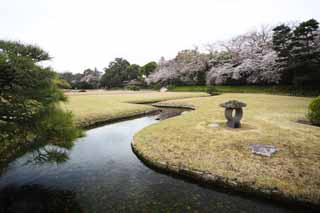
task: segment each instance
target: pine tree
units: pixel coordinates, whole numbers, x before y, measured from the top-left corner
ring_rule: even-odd
[[[316,84],[320,84],[320,59],[319,38],[320,34],[319,33],[319,23],[313,19],[301,23],[293,32],[292,48],[291,53],[293,60],[296,65],[296,70],[294,82],[296,85],[307,86],[315,86]]]
[[[278,56],[277,62],[278,62],[282,71],[282,75],[283,83],[293,84],[300,87],[320,87],[320,38],[319,23],[314,19],[310,19],[310,20],[300,23],[296,28],[292,29],[286,25],[280,25],[273,29],[273,49],[277,52]]]
[[[272,44],[273,42],[273,48],[278,54],[277,62],[278,62],[282,71],[282,82],[286,84],[288,84],[292,83],[293,77],[292,69],[290,69],[292,64],[291,50],[292,46],[292,29],[288,26],[283,24],[279,26],[278,26],[273,29],[274,34],[273,35]]]

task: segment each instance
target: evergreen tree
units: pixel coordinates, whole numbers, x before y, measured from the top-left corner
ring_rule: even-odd
[[[309,86],[315,86],[320,83],[320,59],[319,36],[319,23],[313,19],[308,20],[308,21],[300,23],[299,26],[294,29],[293,34],[293,38],[292,42],[291,53],[293,60],[294,64],[296,65],[296,69],[294,82],[296,85]]]
[[[102,77],[100,81],[101,86],[106,88],[123,87],[125,82],[135,79],[139,78],[139,74],[140,66],[135,64],[130,65],[130,63],[126,60],[122,58],[116,58],[114,61],[110,62],[109,66],[106,68],[104,68],[105,73]]]
[[[153,62],[150,62],[141,67],[140,74],[141,75],[145,75],[146,77],[150,76],[148,75],[151,74],[157,67],[158,66],[156,62],[152,61]]]
[[[280,69],[282,69],[282,83],[287,84],[291,84],[293,79],[293,77],[292,73],[289,68],[292,60],[290,52],[291,51],[292,31],[290,27],[286,25],[282,24],[282,25],[278,26],[273,29],[273,37],[272,41],[273,45],[273,49],[278,53],[277,61],[279,64]]]
[[[300,23],[296,28],[292,29],[285,25],[280,25],[273,29],[274,32],[273,37],[273,49],[277,52],[278,56],[277,62],[278,62],[282,71],[282,77],[283,83],[292,84],[298,86],[311,87],[320,86],[320,38],[319,23],[313,19]]]
[[[19,142],[19,144],[36,144],[40,145],[52,144],[68,148],[72,146],[72,140],[81,133],[75,127],[73,123],[71,114],[62,110],[58,107],[58,103],[67,100],[63,93],[58,87],[59,79],[57,74],[50,68],[39,65],[39,62],[45,61],[50,59],[49,55],[40,48],[32,45],[27,45],[16,42],[6,41],[0,40],[0,135],[0,143],[11,143]],[[18,150],[18,147],[11,148]],[[0,152],[0,155],[4,154]]]

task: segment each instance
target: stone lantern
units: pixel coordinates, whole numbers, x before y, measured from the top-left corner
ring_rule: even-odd
[[[227,120],[227,126],[231,128],[240,128],[241,126],[240,120],[241,120],[243,116],[243,112],[242,108],[247,106],[246,105],[246,104],[236,100],[232,100],[221,104],[220,105],[220,106],[225,108],[225,116]],[[233,115],[233,111],[235,111],[234,117]]]

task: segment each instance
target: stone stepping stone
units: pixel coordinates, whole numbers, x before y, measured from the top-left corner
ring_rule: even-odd
[[[213,128],[219,128],[220,125],[216,123],[211,123],[213,124],[209,124],[208,127]]]
[[[272,145],[257,144],[253,144],[249,145],[250,148],[252,153],[255,154],[268,157],[272,157],[270,156],[279,150],[274,146]]]

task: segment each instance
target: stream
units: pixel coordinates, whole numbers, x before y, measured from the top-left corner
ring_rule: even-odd
[[[5,172],[0,178],[0,213],[8,212],[31,213],[43,212],[167,212],[292,212],[306,212],[298,209],[290,209],[280,206],[268,201],[262,201],[231,193],[205,188],[181,179],[157,172],[144,165],[135,155],[131,149],[131,142],[134,134],[143,128],[158,122],[159,115],[154,115],[110,124],[86,131],[86,136],[77,140],[73,148],[69,152],[69,160],[61,164],[49,163],[36,164],[28,163],[33,156],[30,152],[11,163]],[[169,116],[180,114],[182,110],[175,109],[174,113]]]

